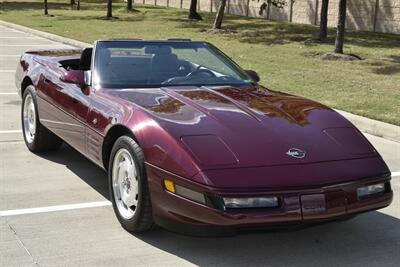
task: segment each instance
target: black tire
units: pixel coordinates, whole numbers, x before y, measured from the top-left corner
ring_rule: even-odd
[[[40,152],[53,151],[59,149],[63,141],[57,136],[46,128],[40,123],[36,95],[36,89],[31,85],[24,90],[21,108],[21,120],[23,135],[25,143],[29,150],[35,153]],[[25,133],[24,112],[24,108],[25,102],[28,96],[31,96],[32,98],[35,109],[35,132],[33,140],[28,140]]]
[[[134,233],[144,232],[150,230],[154,227],[154,222],[152,212],[151,202],[148,184],[147,176],[145,171],[144,158],[143,152],[139,145],[129,136],[122,136],[117,139],[113,146],[110,157],[109,164],[108,173],[109,185],[110,199],[112,203],[114,211],[119,221],[123,228],[130,232],[136,232]],[[138,191],[138,200],[133,217],[129,219],[125,219],[120,213],[117,206],[113,186],[113,165],[115,156],[120,149],[126,149],[132,157],[137,171]]]

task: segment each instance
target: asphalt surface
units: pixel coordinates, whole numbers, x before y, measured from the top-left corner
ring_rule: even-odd
[[[295,231],[270,231],[241,234],[234,237],[220,238],[194,238],[176,234],[160,229],[142,235],[133,235],[123,230],[117,221],[109,204],[106,174],[76,152],[65,146],[58,152],[39,155],[32,154],[26,148],[22,140],[20,120],[20,99],[14,85],[14,71],[20,54],[29,48],[57,48],[66,46],[58,43],[0,26],[0,266],[186,266],[190,265],[213,266],[351,266],[398,266],[400,259],[400,173],[392,181],[395,199],[392,205],[382,210],[364,214],[345,222],[325,224]],[[400,172],[400,143],[394,142],[377,137],[366,135],[384,157],[392,172]],[[32,208],[38,209],[25,211]]]

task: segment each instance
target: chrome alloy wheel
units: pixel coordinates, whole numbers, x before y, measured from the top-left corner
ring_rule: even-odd
[[[27,94],[25,98],[23,110],[23,121],[24,125],[23,129],[26,140],[28,143],[32,143],[34,141],[36,130],[36,115],[35,106],[32,95],[31,94]]]
[[[136,166],[132,157],[128,150],[124,148],[122,148],[117,151],[113,161],[112,176],[112,184],[115,203],[121,216],[125,219],[131,219],[134,215],[137,207],[138,201],[138,180]]]

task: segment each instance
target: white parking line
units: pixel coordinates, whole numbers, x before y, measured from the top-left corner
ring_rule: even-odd
[[[56,43],[52,44],[1,44],[0,47],[22,47],[39,46],[60,46],[60,44]]]
[[[0,70],[1,73],[13,73],[16,71],[14,70]]]
[[[396,177],[400,176],[400,171],[396,172],[392,172],[392,176],[391,174],[392,177]]]
[[[22,133],[22,130],[0,130],[0,134],[4,134],[15,133]]]
[[[41,39],[43,38],[32,36],[1,36],[0,39]]]
[[[16,92],[3,92],[5,93],[1,92],[0,91],[0,95],[18,95],[18,93]]]
[[[12,140],[10,141],[0,141],[0,145],[11,145],[22,144],[25,142],[22,140],[17,141],[19,140]]]
[[[108,201],[101,201],[97,202],[94,202],[82,203],[65,205],[53,206],[34,208],[23,209],[11,210],[0,211],[0,217],[12,216],[28,214],[44,213],[49,212],[60,211],[71,210],[87,208],[101,207],[106,206],[110,206],[112,202]]]
[[[0,57],[19,57],[22,55],[18,54],[20,55],[16,54],[7,54],[9,55],[0,54]]]

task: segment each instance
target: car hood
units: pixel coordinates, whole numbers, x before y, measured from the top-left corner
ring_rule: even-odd
[[[132,102],[144,110],[149,114],[192,155],[201,170],[210,169],[302,164],[353,159],[376,156],[376,152],[363,135],[351,125],[346,119],[334,111],[319,103],[304,98],[270,90],[257,86],[253,86],[241,88],[229,86],[209,87],[189,87],[169,87],[153,89],[127,89],[109,90],[110,94]]]

